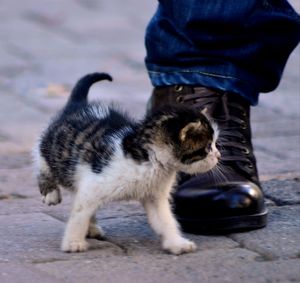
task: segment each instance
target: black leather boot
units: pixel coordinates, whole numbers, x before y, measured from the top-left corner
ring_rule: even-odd
[[[220,133],[217,146],[221,153],[221,160],[217,169],[205,174],[193,176],[180,174],[177,188],[174,194],[174,211],[184,231],[192,233],[223,233],[260,228],[266,226],[267,216],[267,211],[265,207],[263,195],[258,177],[256,162],[251,141],[250,114],[250,107],[248,102],[240,96],[203,87],[180,86],[156,87],[148,103],[148,112],[167,104],[184,104],[200,110],[207,108],[208,115],[218,124]]]

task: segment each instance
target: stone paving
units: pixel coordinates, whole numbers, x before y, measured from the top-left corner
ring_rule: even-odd
[[[252,116],[254,142],[260,174],[270,212],[268,228],[249,232],[232,234],[224,236],[203,236],[187,235],[198,244],[198,252],[175,257],[165,253],[160,248],[158,240],[148,225],[143,209],[135,202],[115,203],[98,212],[98,218],[107,234],[108,241],[90,240],[91,248],[87,253],[67,254],[60,251],[60,242],[71,204],[71,196],[65,195],[62,205],[54,207],[43,206],[32,171],[30,153],[38,135],[52,115],[63,105],[74,82],[82,75],[94,71],[106,71],[113,75],[114,83],[104,82],[93,87],[91,93],[93,98],[97,97],[106,102],[114,101],[138,118],[143,114],[151,88],[144,66],[144,29],[156,5],[155,1],[128,0],[124,1],[68,0],[30,0],[24,1],[2,0],[0,8],[0,215],[0,283],[39,282],[223,282],[300,282],[300,95],[300,51],[299,46],[291,55],[280,86],[275,92],[262,95],[259,106],[253,109]],[[300,4],[295,0],[292,3],[300,12]]]

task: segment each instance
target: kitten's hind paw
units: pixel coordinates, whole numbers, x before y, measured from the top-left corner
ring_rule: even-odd
[[[88,248],[88,243],[85,241],[66,241],[64,240],[61,247],[62,251],[71,253],[74,252],[83,252],[87,250]]]
[[[61,195],[59,190],[54,190],[46,194],[46,196],[43,196],[43,203],[44,203],[50,206],[53,205],[59,204],[62,200]]]
[[[100,241],[102,241],[106,240],[105,234],[102,229],[98,226],[94,224],[90,224],[87,235],[87,238],[96,239]]]
[[[178,255],[185,253],[187,253],[196,251],[197,247],[195,243],[191,241],[184,238],[178,238],[178,239],[170,241],[165,241],[163,244],[163,249],[173,254]]]

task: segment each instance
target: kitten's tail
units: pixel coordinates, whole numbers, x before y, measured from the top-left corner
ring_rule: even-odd
[[[85,103],[87,102],[87,98],[89,90],[92,84],[99,81],[103,80],[107,80],[112,81],[112,77],[108,74],[104,73],[93,73],[86,75],[80,79],[79,80],[74,87],[67,103],[67,107],[73,105]]]

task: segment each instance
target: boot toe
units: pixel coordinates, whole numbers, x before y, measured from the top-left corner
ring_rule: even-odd
[[[263,228],[266,224],[267,209],[266,211],[263,195],[261,189],[255,184],[251,182],[232,182],[230,183],[224,183],[201,189],[193,187],[187,187],[179,189],[174,196],[174,211],[178,220],[181,224],[183,229],[188,232],[197,233],[208,232],[219,233],[224,233],[247,229]]]

